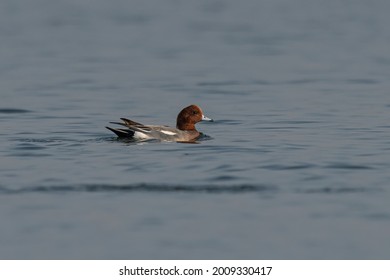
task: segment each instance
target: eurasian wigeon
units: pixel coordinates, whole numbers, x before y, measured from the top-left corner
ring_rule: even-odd
[[[127,128],[115,128],[105,127],[115,133],[120,138],[125,138],[137,140],[143,140],[156,139],[162,141],[190,142],[198,139],[201,133],[196,130],[195,124],[201,121],[213,121],[211,118],[205,117],[200,107],[196,105],[190,105],[182,110],[177,117],[176,128],[167,126],[151,125],[144,125],[125,118],[120,118],[124,123],[112,122],[111,123],[124,126]]]

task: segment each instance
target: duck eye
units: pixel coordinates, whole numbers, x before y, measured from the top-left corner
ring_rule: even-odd
[[[197,114],[197,111],[193,110],[195,111],[192,111],[192,114],[195,115]]]

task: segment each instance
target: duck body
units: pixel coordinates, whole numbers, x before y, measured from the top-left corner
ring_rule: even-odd
[[[190,105],[182,110],[177,117],[176,124],[176,128],[159,125],[145,125],[125,118],[121,118],[122,122],[111,122],[125,127],[126,128],[117,128],[105,127],[116,134],[120,138],[132,139],[141,141],[154,139],[156,140],[174,142],[190,142],[198,139],[201,133],[195,129],[195,124],[201,121],[214,121],[211,119],[204,116],[200,107],[196,105]]]

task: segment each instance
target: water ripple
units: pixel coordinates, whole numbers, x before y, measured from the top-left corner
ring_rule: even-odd
[[[47,148],[43,146],[41,146],[35,145],[26,143],[25,144],[21,144],[14,148],[16,150],[42,150]]]
[[[288,165],[275,164],[271,165],[267,165],[261,167],[264,169],[273,170],[293,170],[306,169],[316,167],[316,165],[312,164],[304,164]]]
[[[326,166],[326,168],[333,169],[341,169],[358,170],[367,170],[374,169],[373,167],[365,165],[354,164],[344,163],[333,163],[335,164],[330,164]]]
[[[31,111],[22,109],[12,108],[0,108],[0,113],[5,114],[14,114],[29,113],[33,111]]]
[[[299,193],[305,193],[310,194],[314,193],[333,194],[357,193],[370,193],[374,192],[383,191],[382,189],[370,187],[324,187],[322,188],[317,188],[302,190],[298,190]]]
[[[43,186],[29,187],[18,189],[12,189],[4,187],[0,187],[0,194],[38,193],[52,193],[75,192],[111,193],[112,192],[191,192],[198,193],[202,192],[211,193],[235,193],[258,192],[273,192],[278,191],[276,187],[269,185],[252,185],[248,184],[234,185],[194,185],[190,186],[180,185],[169,185],[147,184],[112,185],[108,184],[85,184],[87,185],[65,186]]]

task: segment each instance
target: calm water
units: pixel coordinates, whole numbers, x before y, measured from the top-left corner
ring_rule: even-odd
[[[390,78],[390,29],[390,1],[291,1],[287,0],[265,1],[105,1],[101,0],[25,1],[2,0],[0,4],[0,222],[0,259],[233,259],[388,259],[390,255]],[[123,117],[146,123],[174,125],[177,112],[191,103],[199,104],[215,122],[198,124],[197,128],[208,136],[198,144],[118,142],[104,126]]]

